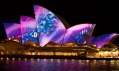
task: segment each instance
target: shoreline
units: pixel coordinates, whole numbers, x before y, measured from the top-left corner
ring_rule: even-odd
[[[0,55],[0,58],[12,58],[19,59],[17,58],[25,59],[23,58],[32,59],[30,58],[37,59],[75,59],[78,60],[76,59],[81,60],[119,60],[119,58],[87,58],[83,56],[48,56],[34,55]]]

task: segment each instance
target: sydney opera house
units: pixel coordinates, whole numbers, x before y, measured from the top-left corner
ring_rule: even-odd
[[[61,18],[57,16],[53,13],[47,9],[41,6],[35,5],[34,6],[34,12],[35,18],[29,17],[30,16],[25,16],[21,15],[20,18],[20,23],[4,23],[3,22],[4,26],[7,36],[8,39],[5,45],[5,43],[0,43],[0,50],[5,52],[4,53],[4,54],[10,52],[8,53],[12,53],[16,51],[20,53],[25,53],[31,54],[27,52],[30,51],[30,53],[32,49],[35,50],[35,54],[46,54],[53,55],[54,52],[52,51],[55,51],[55,55],[77,55],[81,52],[83,53],[92,51],[93,52],[98,52],[97,48],[98,49],[100,49],[105,45],[112,42],[117,35],[117,33],[114,33],[106,34],[96,37],[92,36],[94,28],[95,28],[96,24],[87,23],[79,24],[78,24],[74,26],[67,27],[66,25]],[[6,49],[6,51],[5,51],[1,49]],[[12,51],[13,49],[17,49],[14,51]],[[23,51],[19,50],[22,49]],[[30,47],[32,47],[32,48],[28,48]],[[17,42],[14,42],[15,41]],[[11,44],[13,45],[10,45]],[[29,44],[29,47],[28,46]],[[25,50],[26,49],[28,50]]]

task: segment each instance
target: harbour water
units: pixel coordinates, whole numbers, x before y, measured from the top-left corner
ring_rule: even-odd
[[[25,59],[27,58],[23,59],[18,58],[20,59],[11,58],[13,59],[5,58],[1,58],[0,61],[0,71],[118,71],[119,69],[119,60],[83,60],[67,59]]]

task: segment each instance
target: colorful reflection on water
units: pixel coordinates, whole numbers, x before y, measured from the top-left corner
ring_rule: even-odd
[[[119,69],[119,60],[81,60],[69,59],[71,60],[67,59],[43,59],[37,58],[39,59],[32,59],[34,58],[29,59],[25,58],[26,59],[17,58],[19,59],[11,58],[12,59],[8,58],[1,58],[0,61],[0,69],[1,69],[0,71],[102,71],[100,70],[105,71],[116,71],[114,70],[118,71]]]

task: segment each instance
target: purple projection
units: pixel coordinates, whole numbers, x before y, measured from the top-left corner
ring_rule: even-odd
[[[90,35],[92,35],[89,33],[91,33],[95,25],[96,24],[80,24],[75,26],[74,26],[68,29],[67,29],[64,39],[63,43],[74,42],[78,43],[79,45],[83,45],[82,44],[84,41],[85,40],[83,35],[85,34]]]
[[[11,39],[12,38],[20,40],[21,38],[21,30],[20,26],[21,28],[20,24],[16,23],[4,23],[5,30],[8,38]]]
[[[38,38],[37,31],[36,26],[37,28],[36,24],[35,19],[27,16],[20,16],[21,29],[22,33],[22,44],[23,44],[27,41],[32,41],[37,43],[38,45]]]
[[[87,45],[91,46],[89,45],[94,44],[92,43],[95,38],[95,37],[88,35],[84,35],[84,39],[86,40]]]
[[[5,30],[7,35],[7,38],[11,39],[12,38],[20,40],[21,38],[21,31],[20,24],[16,23],[4,23]]]
[[[47,9],[43,7],[35,5],[34,6],[34,10],[36,21],[38,34],[39,36],[39,42],[40,46],[44,46],[45,45],[51,41],[53,42],[60,43],[61,45],[63,38],[64,34],[66,31],[66,30],[63,24],[57,16]]]
[[[97,48],[101,48],[102,47],[110,40],[118,34],[114,33],[112,34],[107,34],[97,37],[93,40],[93,44],[96,44]]]

